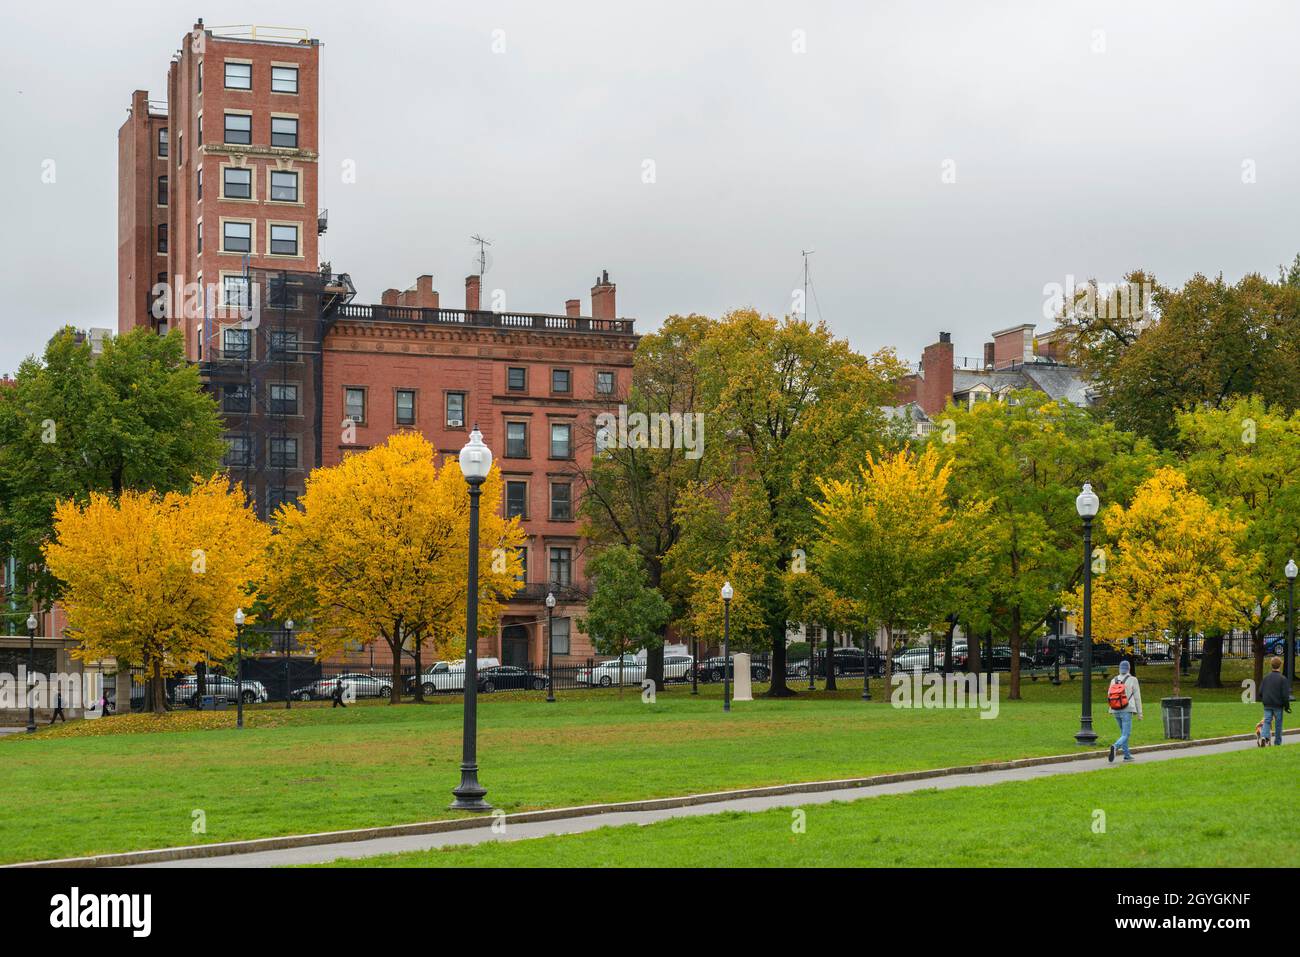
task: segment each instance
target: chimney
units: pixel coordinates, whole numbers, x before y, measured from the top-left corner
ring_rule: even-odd
[[[399,304],[400,293],[397,289],[389,288],[382,293],[381,300],[381,304],[387,306],[395,306]]]
[[[416,278],[415,305],[421,309],[439,309],[439,294],[433,287],[433,277],[427,273]]]
[[[1023,324],[993,333],[993,360],[992,364],[995,369],[1006,369],[1033,361],[1033,336],[1034,324]],[[988,350],[986,345],[986,356]]]
[[[567,317],[579,317],[581,314],[581,299],[568,299],[565,304],[565,313]]]
[[[477,275],[471,275],[466,277],[465,284],[465,309],[468,311],[478,311],[480,307],[481,277]]]
[[[606,269],[597,279],[596,284],[591,288],[592,317],[596,319],[609,320],[616,318],[615,294],[617,286],[609,281],[608,271]]]
[[[985,369],[992,369],[994,365],[995,351],[995,342],[986,342],[984,345],[984,365]]]
[[[940,412],[951,399],[954,381],[954,350],[949,333],[940,333],[939,341],[924,348],[922,355],[921,366],[922,379],[919,388],[918,404],[927,415],[932,417]]]

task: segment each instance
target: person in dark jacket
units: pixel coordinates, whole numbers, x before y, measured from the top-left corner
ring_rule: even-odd
[[[343,679],[337,679],[332,694],[332,708],[339,707],[347,707],[344,697]]]
[[[1281,658],[1274,656],[1270,662],[1271,672],[1263,678],[1260,688],[1260,700],[1264,709],[1261,740],[1264,745],[1268,743],[1272,727],[1272,744],[1282,745],[1283,719],[1283,711],[1290,712],[1290,683],[1281,672],[1283,663]]]
[[[62,720],[66,724],[66,715],[65,717],[61,690],[56,692],[56,705],[52,716],[49,723],[52,725],[56,720]]]

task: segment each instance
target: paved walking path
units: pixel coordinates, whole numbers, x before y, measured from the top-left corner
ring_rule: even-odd
[[[491,818],[484,818],[481,826],[456,831],[395,836],[136,865],[151,867],[269,867],[326,862],[344,858],[362,858],[382,854],[476,844],[494,840],[509,841],[547,836],[578,833],[627,824],[643,825],[673,818],[690,817],[733,811],[753,812],[911,792],[924,789],[945,789],[987,785],[1105,769],[1121,774],[1131,765],[1107,764],[1102,751],[1099,760],[1070,759],[1034,765],[910,779],[878,784],[715,800],[686,806],[590,814],[570,818],[513,822],[507,817],[493,829]],[[1254,740],[1232,741],[1165,750],[1137,750],[1137,764],[1230,752],[1256,747]]]

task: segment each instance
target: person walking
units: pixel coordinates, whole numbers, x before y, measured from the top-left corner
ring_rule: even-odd
[[[61,690],[56,691],[55,709],[49,723],[52,725],[56,719],[62,720],[66,724],[66,718],[64,711]]]
[[[1121,736],[1109,747],[1108,761],[1114,763],[1117,751],[1123,751],[1123,761],[1128,762],[1133,760],[1129,746],[1133,716],[1143,719],[1143,714],[1139,681],[1131,672],[1130,662],[1126,659],[1119,662],[1119,672],[1111,682],[1107,690],[1107,702],[1118,725]]]
[[[343,682],[341,678],[336,679],[335,687],[332,692],[332,708],[337,707],[342,707],[346,708],[346,704],[344,700]]]
[[[1260,698],[1264,711],[1260,732],[1260,743],[1262,747],[1269,744],[1270,728],[1272,729],[1272,744],[1282,745],[1283,711],[1290,712],[1290,693],[1289,682],[1281,672],[1283,665],[1281,657],[1275,656],[1270,661],[1270,673],[1264,677],[1260,687]]]

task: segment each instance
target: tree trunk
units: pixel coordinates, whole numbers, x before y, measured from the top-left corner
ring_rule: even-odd
[[[1173,664],[1172,697],[1180,697],[1181,687],[1180,677],[1181,677],[1180,667],[1183,650],[1183,637],[1180,635],[1175,638],[1173,645]]]
[[[392,654],[391,682],[390,695],[390,704],[400,704],[401,659],[402,645],[400,622],[394,633],[395,637],[388,641]]]
[[[971,673],[978,674],[981,670],[981,640],[974,634],[974,630],[968,628],[966,641],[968,653],[967,666],[967,671]]]
[[[1212,637],[1207,635],[1204,641],[1203,653],[1196,683],[1197,688],[1222,688],[1221,672],[1224,637],[1220,634]]]
[[[1020,652],[1022,641],[1021,627],[1022,623],[1020,606],[1013,606],[1010,611],[1010,624],[1009,641],[1011,658],[1010,663],[1010,684],[1008,696],[1008,700],[1020,700]]]
[[[769,622],[769,627],[772,637],[772,653],[771,684],[764,697],[785,697],[794,696],[798,694],[786,684],[786,663],[785,620],[783,614],[779,621],[774,620]]]
[[[151,706],[154,714],[163,714],[165,710],[165,686],[161,671],[161,661],[156,659],[153,663],[153,669],[150,681],[151,691]]]
[[[414,656],[415,674],[413,694],[415,702],[420,703],[424,702],[422,674],[422,639],[417,638],[414,642]]]
[[[892,624],[886,622],[884,626],[886,634],[886,642],[884,668],[884,678],[885,690],[887,694],[892,692],[892,654],[894,649],[894,645],[892,633]]]
[[[666,689],[664,674],[664,648],[662,642],[656,647],[648,648],[646,654],[646,678],[654,683],[655,691],[662,691]]]
[[[1264,651],[1263,624],[1255,625],[1251,629],[1251,636],[1253,656],[1253,674],[1254,686],[1257,694],[1263,679]]]
[[[827,627],[826,632],[826,681],[825,690],[829,691],[833,691],[837,690],[835,671],[835,664],[833,654],[834,649],[833,640],[833,631]]]

